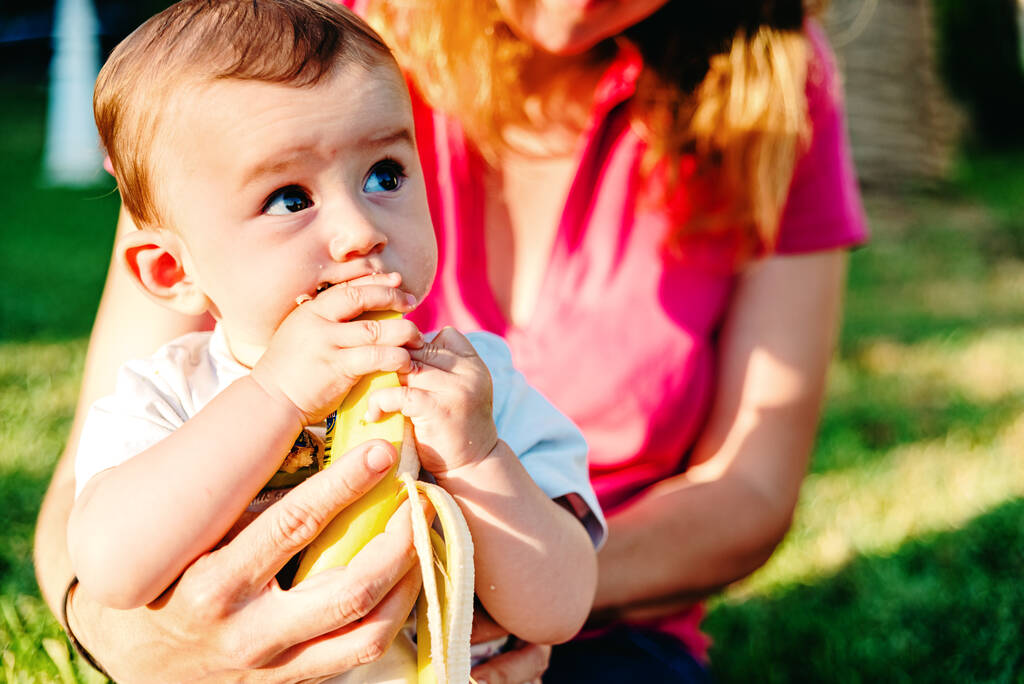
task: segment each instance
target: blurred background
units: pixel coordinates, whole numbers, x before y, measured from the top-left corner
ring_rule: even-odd
[[[1024,0],[833,0],[824,18],[845,82],[851,139],[872,229],[872,243],[852,255],[846,311],[816,452],[792,530],[767,566],[710,603],[708,619],[715,673],[720,682],[1024,682],[1024,44]],[[104,682],[72,654],[39,595],[30,558],[35,515],[71,421],[87,338],[107,266],[118,204],[113,182],[98,166],[89,102],[95,68],[117,41],[166,1],[4,0],[0,7],[0,400],[0,682]]]

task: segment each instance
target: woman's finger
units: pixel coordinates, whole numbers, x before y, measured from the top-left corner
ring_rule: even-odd
[[[295,644],[303,642],[365,619],[375,611],[380,603],[409,572],[418,566],[413,546],[408,503],[404,503],[389,523],[385,532],[371,539],[346,567],[333,568],[309,577],[286,592],[267,592],[256,609],[277,616],[274,630],[268,630],[265,646],[267,659]]]
[[[494,621],[478,601],[474,606],[472,634],[471,639],[472,643],[481,643],[494,640],[508,635],[508,631]]]
[[[474,679],[481,684],[522,684],[538,680],[547,669],[551,651],[551,645],[524,644],[520,647],[506,653],[501,654],[474,668],[471,673]]]
[[[296,675],[307,677],[314,673],[324,676],[346,672],[350,669],[379,659],[391,645],[411,613],[421,587],[419,572],[415,567],[406,574],[369,614],[360,621],[299,644],[282,653],[266,665],[264,669],[274,671],[278,678],[289,681]]]
[[[267,509],[226,545],[208,555],[207,564],[217,575],[222,587],[234,587],[234,596],[250,595],[263,589],[290,558],[307,546],[340,511],[367,492],[380,480],[397,458],[394,446],[383,440],[372,440],[352,449],[323,471],[309,478]]]

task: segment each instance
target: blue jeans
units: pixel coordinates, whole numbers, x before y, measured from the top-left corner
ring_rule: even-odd
[[[565,684],[638,682],[688,684],[711,684],[712,680],[708,670],[690,654],[682,643],[670,635],[623,625],[597,637],[576,640],[554,647],[547,672],[543,676],[543,684]]]

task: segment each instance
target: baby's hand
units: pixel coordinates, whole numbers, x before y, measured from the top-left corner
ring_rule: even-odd
[[[444,476],[457,468],[483,460],[497,444],[498,436],[492,413],[492,386],[490,373],[469,340],[455,329],[448,327],[440,331],[433,340],[410,352],[412,367],[403,377],[403,386],[378,390],[369,397],[368,420],[376,420],[384,413],[399,411],[412,421],[422,466],[436,476]]]
[[[251,376],[273,397],[286,402],[296,409],[304,426],[320,422],[333,411],[360,377],[376,371],[404,371],[410,368],[410,350],[423,346],[423,338],[415,324],[403,318],[377,321],[351,320],[368,311],[410,311],[416,303],[413,297],[397,289],[401,279],[398,274],[379,274],[334,286],[296,307],[285,319],[274,334],[266,351],[254,367]]]

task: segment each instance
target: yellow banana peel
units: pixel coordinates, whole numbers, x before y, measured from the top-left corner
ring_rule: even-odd
[[[411,425],[401,414],[390,414],[375,422],[365,421],[369,395],[379,388],[400,385],[396,373],[376,373],[362,378],[350,391],[329,423],[325,443],[325,467],[330,465],[333,454],[341,454],[371,439],[385,439],[395,446],[400,456],[398,462],[370,492],[341,512],[303,552],[294,581],[298,583],[323,570],[348,564],[370,539],[383,532],[387,523],[406,496],[415,502],[422,493],[432,504],[444,538],[428,526],[420,505],[411,506],[414,541],[423,579],[423,589],[417,603],[417,646],[402,633],[379,661],[356,669],[334,681],[350,684],[362,683],[429,684],[449,683],[464,684],[470,680],[469,640],[472,622],[474,579],[472,538],[460,509],[452,497],[437,485],[416,480],[420,467]],[[393,312],[373,312],[363,317],[377,319],[401,316]]]

